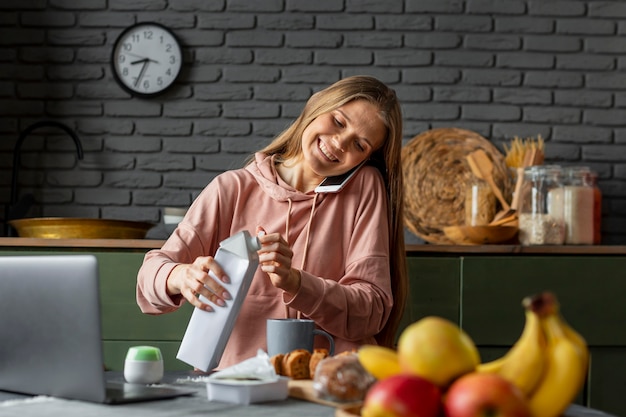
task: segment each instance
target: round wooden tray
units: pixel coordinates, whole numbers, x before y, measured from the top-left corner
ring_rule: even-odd
[[[506,200],[510,201],[512,190],[512,181],[509,170],[505,162],[505,156],[489,141],[475,132],[456,128],[439,128],[424,132],[414,137],[402,148],[402,163],[405,192],[404,209],[404,221],[407,228],[415,234],[430,243],[445,244],[454,244],[444,233],[444,227],[463,225],[465,221],[465,191],[466,185],[473,175],[466,159],[467,155],[478,149],[484,150],[493,162],[493,178],[503,193]]]

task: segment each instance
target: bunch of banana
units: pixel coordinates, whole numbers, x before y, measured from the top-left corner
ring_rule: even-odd
[[[533,417],[555,417],[560,415],[575,398],[583,386],[587,373],[589,358],[589,352],[586,342],[582,336],[567,324],[560,313],[558,301],[552,293],[547,292],[523,299],[526,322],[520,338],[504,356],[493,361],[481,364],[477,368],[478,372],[498,373],[513,383],[527,396]]]

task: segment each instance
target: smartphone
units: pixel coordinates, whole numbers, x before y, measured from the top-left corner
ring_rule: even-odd
[[[363,166],[365,162],[363,162],[345,173],[337,176],[327,177],[315,188],[315,192],[320,193],[336,193],[343,189],[348,182],[352,179],[359,169]]]

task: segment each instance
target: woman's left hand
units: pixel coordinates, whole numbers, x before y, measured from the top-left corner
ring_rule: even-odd
[[[296,294],[300,287],[300,275],[299,271],[291,267],[293,252],[287,243],[279,233],[275,233],[267,234],[263,228],[259,227],[257,230],[257,236],[262,246],[258,253],[261,270],[267,273],[272,283],[272,285],[292,295]]]

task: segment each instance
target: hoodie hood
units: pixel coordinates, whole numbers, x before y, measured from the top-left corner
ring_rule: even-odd
[[[247,165],[245,169],[252,174],[259,185],[269,197],[277,201],[286,201],[297,202],[317,199],[321,200],[321,194],[316,198],[316,192],[303,193],[297,190],[283,180],[278,174],[275,167],[275,155],[269,156],[258,151],[255,155],[254,161]]]

